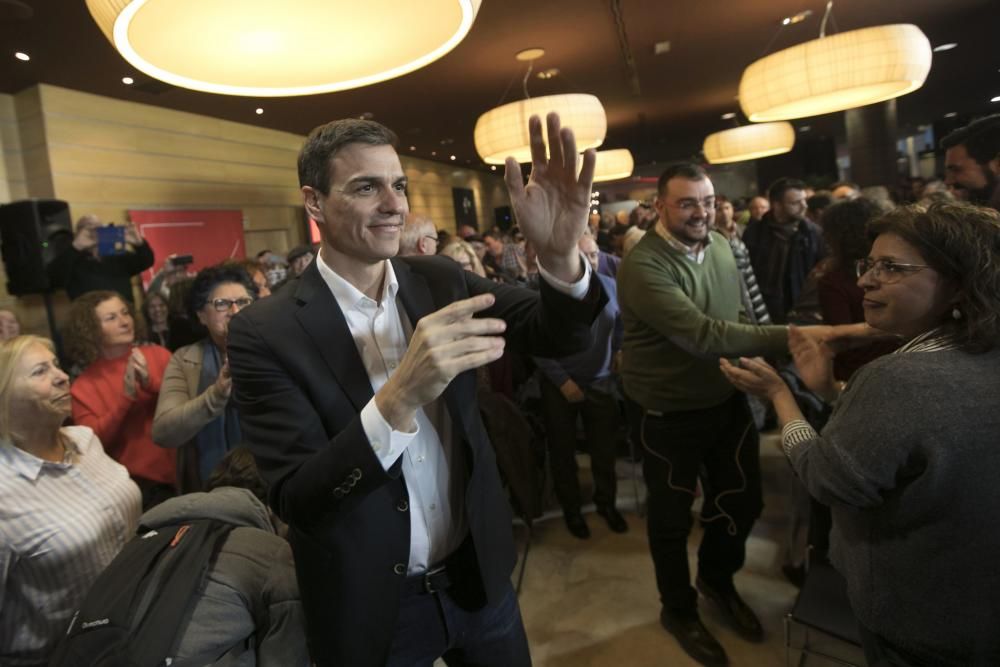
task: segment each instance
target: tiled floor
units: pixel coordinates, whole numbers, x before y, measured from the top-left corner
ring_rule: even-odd
[[[612,534],[598,515],[586,514],[593,536],[582,542],[568,534],[557,510],[535,525],[520,600],[535,667],[664,666],[686,667],[695,665],[658,623],[659,603],[645,535],[645,521],[635,512],[635,498],[627,464],[619,462],[619,505],[631,527],[625,535]],[[768,634],[762,644],[747,643],[726,627],[706,602],[701,605],[703,620],[725,647],[732,666],[767,667],[785,665],[782,619],[794,603],[797,591],[780,573],[788,513],[787,489],[792,475],[769,439],[762,444],[762,466],[766,508],[749,541],[746,567],[737,576],[736,583],[744,598],[757,612]],[[693,567],[701,531],[696,528],[688,545]],[[527,529],[517,527],[518,542],[523,547]],[[807,664],[818,667],[829,663],[813,657]],[[581,469],[581,483],[589,481],[589,471]]]

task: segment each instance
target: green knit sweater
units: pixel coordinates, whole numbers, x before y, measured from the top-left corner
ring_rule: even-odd
[[[617,274],[619,299],[624,325],[622,378],[628,396],[646,409],[667,412],[708,408],[722,403],[735,391],[719,370],[719,357],[730,357],[783,354],[787,352],[787,328],[783,326],[757,326],[744,323],[739,272],[729,245],[719,233],[712,232],[703,263],[698,264],[673,247],[652,229],[637,244],[622,263]]]

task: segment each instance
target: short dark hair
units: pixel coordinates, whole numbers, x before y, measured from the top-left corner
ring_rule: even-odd
[[[350,144],[359,143],[375,146],[389,145],[395,148],[398,142],[396,134],[390,129],[375,121],[356,119],[341,119],[319,126],[311,131],[298,156],[298,169],[300,186],[309,186],[325,195],[329,192],[331,162],[339,150]]]
[[[197,313],[206,305],[213,290],[221,284],[230,283],[236,283],[244,286],[249,293],[256,298],[258,294],[257,288],[244,268],[236,264],[224,263],[204,268],[194,278],[188,297],[188,310],[193,320],[197,322]]]
[[[261,476],[253,454],[245,447],[240,446],[230,450],[214,468],[205,484],[206,491],[210,491],[216,488],[226,486],[246,489],[251,491],[262,503],[267,504],[268,485]]]
[[[821,193],[817,193],[807,198],[807,206],[809,211],[822,211],[829,207],[833,202],[832,198],[829,194]]]
[[[926,208],[916,205],[899,207],[874,220],[868,227],[871,239],[886,233],[894,234],[916,248],[928,265],[957,286],[962,296],[958,306],[962,316],[956,320],[949,318],[944,325],[955,337],[958,344],[968,352],[977,353],[991,351],[1000,341],[1000,212],[962,202],[937,202]]]
[[[883,211],[873,200],[862,197],[851,200],[846,200],[828,206],[822,214],[821,223],[823,236],[836,267],[842,270],[852,271],[853,262],[867,257],[872,243],[867,233],[868,224]]]
[[[780,178],[772,183],[768,190],[768,198],[770,202],[782,202],[786,191],[795,189],[802,190],[806,190],[806,184],[801,180],[790,178]]]
[[[947,149],[960,145],[964,145],[969,155],[980,165],[985,165],[1000,156],[1000,114],[994,114],[976,120],[961,128],[954,130],[943,138],[940,143],[942,148]]]
[[[706,171],[700,166],[694,163],[686,162],[682,162],[667,167],[658,179],[657,188],[657,193],[660,195],[664,194],[669,181],[678,177],[696,181],[708,178]]]

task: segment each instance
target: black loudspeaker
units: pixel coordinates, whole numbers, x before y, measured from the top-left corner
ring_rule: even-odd
[[[0,206],[0,250],[8,278],[7,291],[13,295],[44,293],[51,288],[46,270],[55,258],[72,243],[72,225],[68,203],[58,200],[24,200]]]

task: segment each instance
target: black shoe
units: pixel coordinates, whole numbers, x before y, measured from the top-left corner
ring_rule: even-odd
[[[588,539],[591,534],[588,526],[582,514],[578,512],[565,512],[564,516],[567,528],[572,535],[579,539]]]
[[[748,641],[755,642],[761,642],[764,636],[763,629],[757,617],[753,611],[740,597],[735,589],[723,590],[706,583],[702,578],[698,577],[696,583],[697,589],[717,606],[732,628],[742,637]]]
[[[605,519],[611,531],[618,533],[624,533],[628,531],[628,525],[623,516],[619,513],[615,507],[611,506],[597,506],[596,513]]]
[[[660,623],[669,633],[673,635],[685,652],[694,660],[707,667],[726,667],[728,663],[728,658],[722,646],[702,623],[696,612],[692,615],[675,615],[664,609],[660,615]]]

